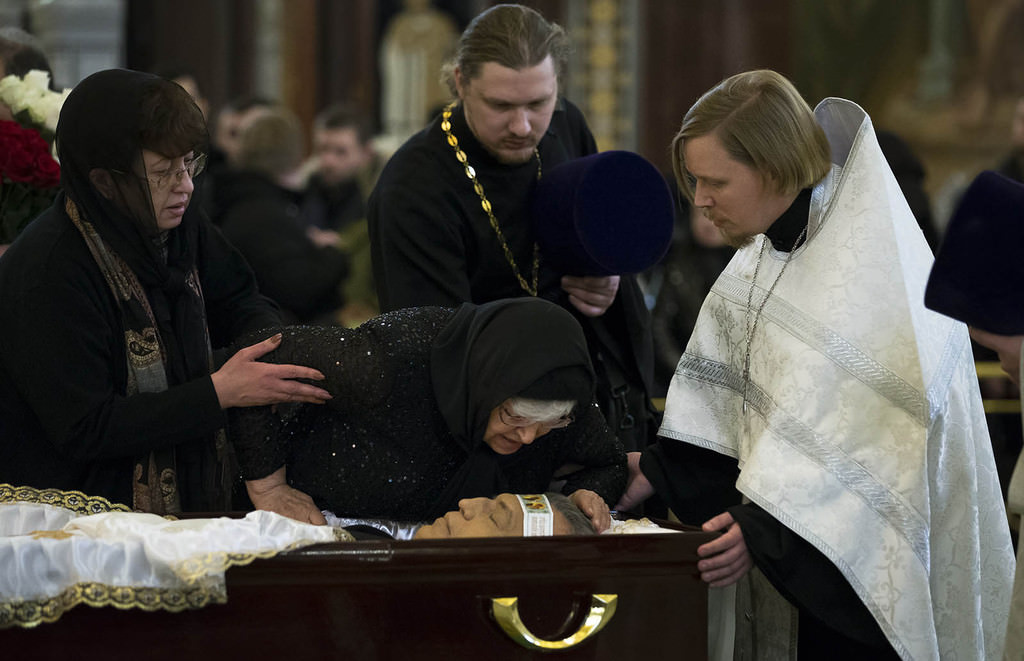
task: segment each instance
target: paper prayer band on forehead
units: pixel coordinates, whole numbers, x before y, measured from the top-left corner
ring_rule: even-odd
[[[554,513],[546,496],[542,494],[516,495],[524,513],[523,526],[523,533],[524,537],[537,536],[552,536],[554,525]]]

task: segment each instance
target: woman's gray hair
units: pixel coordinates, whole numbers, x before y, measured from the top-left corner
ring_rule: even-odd
[[[507,405],[510,414],[526,418],[532,421],[545,422],[557,420],[569,415],[573,410],[575,402],[571,400],[539,400],[519,397],[509,398]]]
[[[590,518],[585,514],[566,496],[560,493],[552,492],[544,493],[552,508],[563,516],[568,521],[572,535],[592,535],[596,533]]]

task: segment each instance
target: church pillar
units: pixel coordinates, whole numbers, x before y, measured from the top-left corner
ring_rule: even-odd
[[[575,47],[567,88],[567,96],[580,106],[587,118],[600,150],[615,149],[636,150],[636,138],[638,24],[639,9],[637,0],[570,0],[568,11],[567,30]]]
[[[318,16],[316,0],[288,0],[286,8],[281,8],[279,25],[280,33],[280,100],[298,116],[304,127],[310,127],[317,111],[319,86],[318,55]]]
[[[937,102],[946,103],[952,98],[954,66],[954,57],[951,43],[954,11],[949,0],[931,0],[929,4],[928,39],[928,51],[921,65],[917,94],[918,100],[927,104]]]

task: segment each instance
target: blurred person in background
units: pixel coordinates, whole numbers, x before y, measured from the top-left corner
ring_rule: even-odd
[[[224,206],[224,202],[220,197],[222,189],[230,186],[230,180],[235,176],[236,164],[241,125],[251,116],[276,105],[271,99],[257,95],[249,95],[232,100],[218,111],[212,126],[211,141],[207,165],[207,180],[204,186],[203,197],[198,201],[215,225],[221,225]]]
[[[308,236],[301,217],[303,164],[305,151],[301,124],[293,112],[278,106],[254,112],[242,123],[235,160],[236,170],[232,177],[221,182],[220,197],[224,205],[221,227],[225,235],[246,259],[254,271],[261,291],[279,304],[288,323],[333,324],[342,302],[341,284],[348,271],[348,260],[344,253],[331,245],[319,245]]]
[[[301,214],[310,236],[317,245],[335,247],[349,257],[350,270],[343,286],[344,305],[340,312],[339,322],[347,326],[355,326],[376,314],[379,309],[373,277],[367,221],[367,199],[382,165],[381,158],[374,148],[369,120],[342,104],[329,106],[316,117],[313,129],[313,154],[303,197]]]

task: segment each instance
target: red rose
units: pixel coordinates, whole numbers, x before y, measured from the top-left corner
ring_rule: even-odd
[[[11,154],[17,141],[17,134],[14,129],[20,129],[19,125],[12,121],[0,121],[0,175],[5,175],[12,157]]]
[[[15,182],[30,182],[34,176],[35,172],[35,158],[24,141],[14,141],[10,146],[9,157],[9,162],[5,173],[8,178]]]
[[[48,151],[38,153],[36,164],[36,175],[34,183],[41,188],[52,188],[57,186],[60,182],[60,166]]]
[[[6,139],[10,136],[14,136],[21,133],[21,127],[17,122],[10,120],[0,120],[0,138]]]
[[[36,130],[22,127],[13,122],[3,122],[0,128],[0,151],[5,154],[5,161],[0,171],[14,182],[27,183],[46,188],[55,186],[54,163],[47,143]]]
[[[15,122],[1,121],[0,126],[0,243],[10,243],[22,229],[52,202],[59,183],[60,168],[51,155],[49,144],[36,129],[22,127]]]

